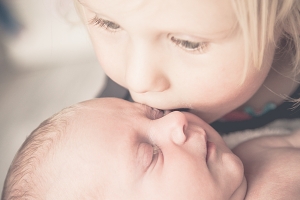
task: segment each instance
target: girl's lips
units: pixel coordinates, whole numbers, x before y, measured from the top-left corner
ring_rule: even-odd
[[[170,111],[178,111],[183,112],[187,112],[191,109],[187,108],[177,108],[179,109],[174,109]]]
[[[164,115],[166,115],[172,112],[171,110],[164,110]]]
[[[177,111],[184,112],[188,112],[191,110],[188,108],[178,108],[178,109],[164,110],[164,115],[166,115],[170,113],[170,112]]]

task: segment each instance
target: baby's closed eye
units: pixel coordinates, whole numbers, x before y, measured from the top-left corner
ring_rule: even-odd
[[[159,147],[157,145],[153,145],[148,143],[141,143],[138,148],[138,152],[137,154],[138,164],[143,167],[142,168],[146,170],[153,164],[155,164],[155,162],[161,151]]]

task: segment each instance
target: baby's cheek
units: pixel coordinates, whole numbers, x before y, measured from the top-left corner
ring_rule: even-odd
[[[122,47],[124,47],[124,42],[122,38],[116,38],[112,36],[104,34],[100,31],[94,28],[92,28],[89,32],[92,43],[98,60],[100,65],[106,74],[112,79],[122,85],[124,85],[122,79],[124,79],[126,67],[125,59],[126,55],[126,53]]]
[[[158,200],[163,198],[161,198],[161,194],[162,196],[164,191],[161,190],[160,182],[158,178],[152,174],[147,173],[142,177],[142,181],[138,183],[140,184],[137,188],[139,198],[137,199],[149,200],[158,199]]]
[[[125,68],[123,67],[124,65],[120,58],[119,59],[115,59],[115,58],[111,56],[109,52],[105,52],[103,53],[100,51],[98,51],[97,56],[100,66],[104,70],[105,74],[109,77],[114,81],[121,85],[121,86],[125,87],[124,79],[125,73]]]

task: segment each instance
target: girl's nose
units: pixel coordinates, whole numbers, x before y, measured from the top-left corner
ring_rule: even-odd
[[[126,69],[126,85],[128,89],[132,92],[138,93],[153,92],[161,92],[166,90],[170,87],[170,83],[163,69],[163,64],[161,52],[157,51],[154,47],[151,47],[151,45],[140,42],[139,44],[133,45],[129,48],[127,64]]]
[[[155,143],[162,146],[168,144],[173,144],[180,145],[184,144],[186,140],[186,136],[185,132],[187,128],[188,124],[188,122],[185,115],[179,111],[175,111],[170,113],[165,116],[154,121],[153,122],[153,126],[150,133],[153,141]]]

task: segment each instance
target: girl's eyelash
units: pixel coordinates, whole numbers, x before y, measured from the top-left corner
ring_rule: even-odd
[[[192,41],[178,39],[173,36],[172,35],[171,40],[176,45],[187,51],[191,52],[204,53],[204,51],[207,45],[207,43],[203,42],[190,42]]]
[[[171,40],[175,45],[176,45],[185,50],[189,52],[196,53],[204,53],[206,46],[207,48],[207,43],[203,42],[190,42],[192,41],[178,39],[173,36],[172,35]],[[96,16],[90,20],[89,23],[90,24],[96,26],[98,26],[106,30],[111,32],[115,32],[122,28],[121,27],[121,26],[115,23],[108,20],[103,19]]]
[[[176,45],[187,51],[191,52],[204,53],[205,47],[206,49],[207,43],[205,42],[193,42],[186,40],[182,40],[178,39],[173,36],[172,35],[171,40],[171,41]],[[122,28],[121,27],[121,26],[115,23],[108,20],[103,19],[96,16],[90,20],[89,23],[90,24],[95,26],[99,26],[99,27],[111,32],[115,32]]]
[[[120,29],[121,27],[121,26],[115,23],[108,20],[105,20],[100,18],[96,16],[90,20],[89,23],[89,24],[101,27],[102,28],[109,31],[114,32]]]

